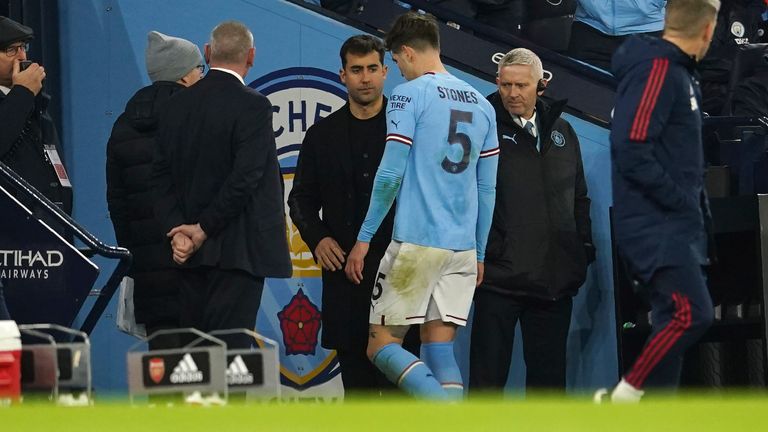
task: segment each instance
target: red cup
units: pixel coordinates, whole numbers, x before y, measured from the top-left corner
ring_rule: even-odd
[[[0,404],[8,401],[15,402],[19,401],[21,393],[21,345],[20,334],[17,326],[14,321],[0,321]]]

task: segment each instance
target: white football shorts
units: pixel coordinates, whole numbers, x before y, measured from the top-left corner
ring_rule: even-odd
[[[471,306],[477,277],[476,250],[455,251],[392,241],[388,247],[380,265],[372,294],[369,320],[370,324],[389,325],[404,325],[419,324],[438,319],[465,327]]]

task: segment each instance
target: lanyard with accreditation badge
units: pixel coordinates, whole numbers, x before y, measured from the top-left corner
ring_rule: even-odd
[[[70,180],[56,148],[54,145],[47,144],[43,146],[46,156],[46,157],[52,166],[56,174],[60,184],[64,187],[72,187]]]

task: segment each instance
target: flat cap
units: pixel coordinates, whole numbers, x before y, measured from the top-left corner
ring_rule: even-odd
[[[16,42],[29,40],[34,37],[34,33],[32,29],[9,18],[0,15],[0,48],[5,48]]]

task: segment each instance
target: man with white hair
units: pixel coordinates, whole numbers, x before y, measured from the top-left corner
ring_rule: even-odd
[[[676,388],[680,377],[683,353],[707,330],[713,320],[713,306],[707,289],[703,266],[709,262],[706,229],[710,216],[704,185],[704,162],[701,132],[702,126],[701,95],[694,73],[698,62],[705,56],[713,36],[720,2],[716,0],[668,0],[663,38],[643,36],[630,38],[613,56],[612,69],[619,82],[611,134],[611,152],[613,167],[614,234],[619,252],[634,279],[649,292],[652,317],[652,331],[642,352],[611,393],[613,402],[638,402],[644,393],[642,389],[650,386]]]
[[[591,237],[590,206],[578,139],[571,125],[560,116],[566,101],[549,104],[538,98],[546,87],[541,60],[530,49],[518,48],[507,53],[499,62],[497,79],[498,91],[487,97],[495,110],[500,150],[495,211],[485,256],[485,279],[474,294],[475,308],[470,351],[470,391],[503,389],[507,380],[517,321],[521,323],[527,372],[526,383],[528,388],[564,391],[566,375],[566,345],[572,310],[572,298],[585,280],[587,267],[595,255]]]
[[[158,133],[153,175],[156,198],[155,214],[171,242],[174,261],[184,266],[179,272],[181,309],[180,321],[181,327],[194,327],[203,331],[254,327],[265,277],[291,277],[292,268],[287,245],[282,183],[272,125],[272,105],[266,97],[245,85],[244,78],[253,65],[255,53],[252,34],[241,22],[228,21],[215,27],[205,48],[205,58],[211,69],[201,81],[170,99]],[[224,337],[230,348],[249,346],[252,338],[238,336]],[[187,249],[183,235],[192,241],[192,247]]]

